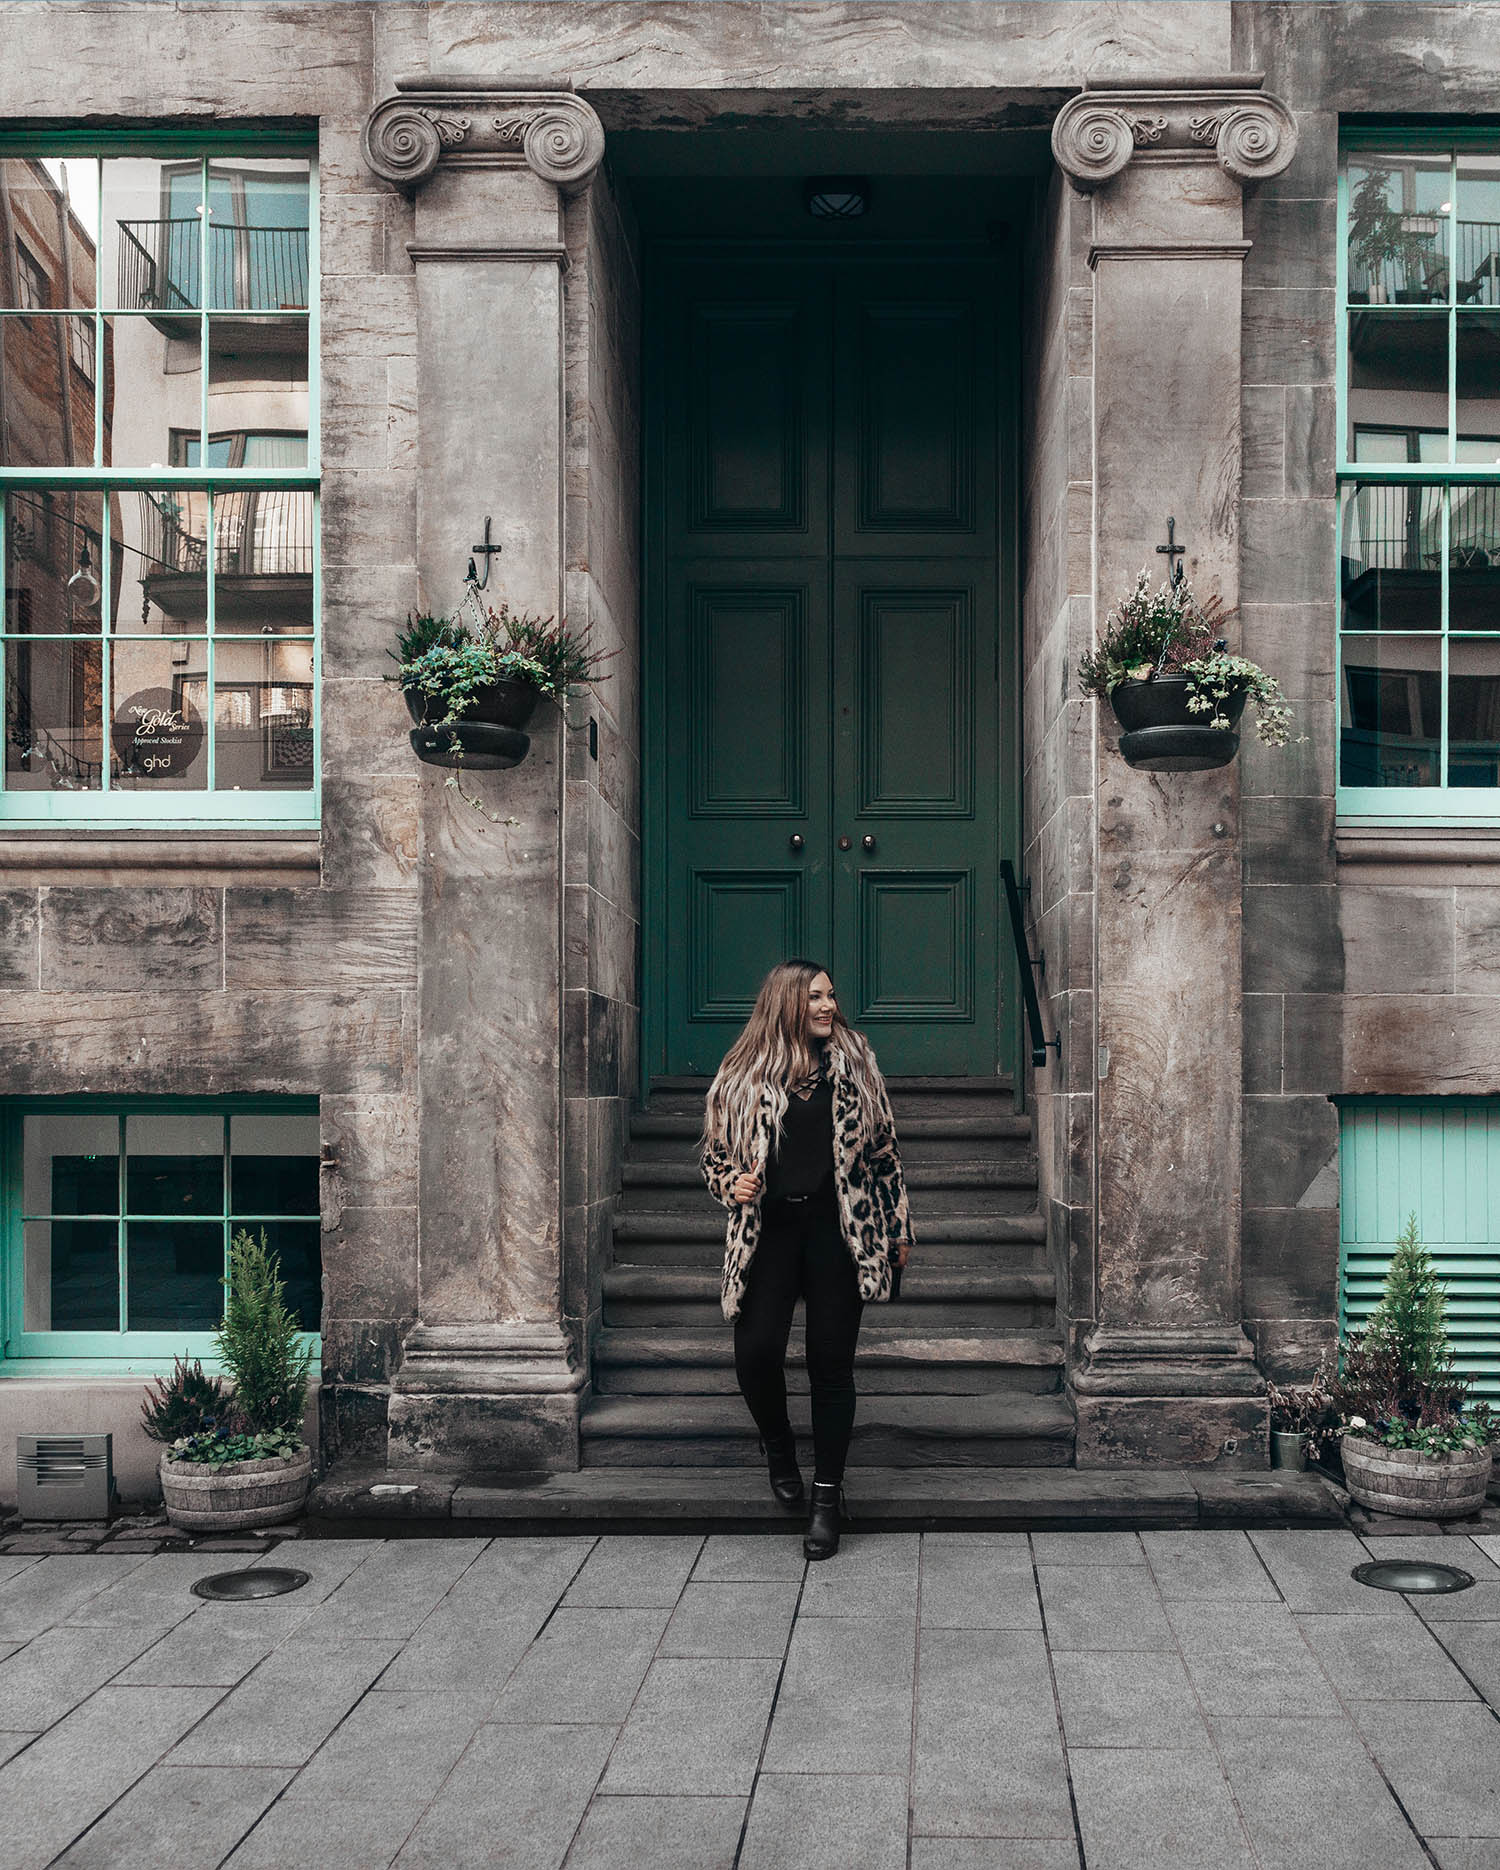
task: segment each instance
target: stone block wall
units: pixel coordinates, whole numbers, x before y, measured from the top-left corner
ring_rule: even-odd
[[[1093,1314],[1094,1246],[1093,954],[1095,706],[1078,695],[1074,670],[1092,639],[1092,277],[1087,264],[1088,209],[1056,174],[1038,195],[1028,237],[1023,301],[1022,416],[1022,702],[1024,765],[1023,873],[1032,881],[1028,912],[1033,952],[1045,954],[1046,968],[1035,973],[1046,1034],[1061,1037],[1062,1051],[1030,1075],[1041,1183],[1064,1331],[1071,1342]]]

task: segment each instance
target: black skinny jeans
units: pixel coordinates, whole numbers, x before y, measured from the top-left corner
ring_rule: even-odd
[[[733,1338],[738,1384],[764,1441],[782,1441],[792,1433],[787,1410],[785,1359],[795,1303],[800,1295],[806,1304],[806,1340],[815,1459],[815,1480],[842,1481],[855,1413],[854,1358],[863,1306],[853,1261],[844,1239],[832,1183],[805,1202],[768,1201]]]

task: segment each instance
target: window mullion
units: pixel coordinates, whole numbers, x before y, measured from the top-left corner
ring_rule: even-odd
[[[1440,608],[1441,630],[1440,677],[1440,747],[1439,786],[1446,792],[1450,774],[1449,741],[1450,735],[1449,712],[1450,681],[1449,676],[1450,650],[1449,621],[1450,563],[1450,523],[1451,489],[1444,488],[1441,498],[1440,550]]]
[[[118,1201],[119,1217],[117,1222],[118,1256],[118,1269],[120,1289],[119,1329],[122,1334],[128,1332],[129,1304],[129,1276],[127,1215],[128,1211],[127,1191],[128,1187],[126,1150],[127,1138],[127,1117],[122,1111],[117,1118],[118,1130],[117,1158],[118,1162]]]

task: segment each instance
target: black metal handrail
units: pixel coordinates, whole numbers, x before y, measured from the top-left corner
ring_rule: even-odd
[[[310,237],[306,228],[260,226],[247,222],[210,221],[206,240],[211,300],[217,308],[238,311],[271,311],[308,308]],[[122,309],[188,311],[201,303],[202,224],[197,215],[170,219],[121,221],[118,272],[119,301]]]
[[[1031,1062],[1034,1067],[1045,1066],[1049,1048],[1055,1048],[1060,1062],[1061,1050],[1060,1035],[1048,1040],[1044,1035],[1039,1001],[1031,970],[1037,963],[1030,954],[1020,900],[1021,892],[1010,860],[1002,859],[1000,865],[1020,978],[1021,990],[1031,1041]]]

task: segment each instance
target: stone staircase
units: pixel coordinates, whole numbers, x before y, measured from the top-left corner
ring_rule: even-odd
[[[866,1308],[857,1365],[860,1400],[850,1459],[852,1494],[878,1479],[870,1470],[933,1468],[976,1470],[1071,1466],[1075,1421],[1062,1385],[1063,1364],[1030,1119],[1017,1113],[1009,1079],[891,1079],[890,1084],[918,1243],[897,1303]],[[582,1418],[582,1468],[677,1470],[761,1467],[756,1438],[734,1380],[731,1331],[718,1310],[724,1214],[703,1189],[695,1153],[707,1080],[667,1077],[654,1082],[648,1107],[634,1118],[594,1360],[593,1391]],[[811,1457],[799,1309],[788,1368],[793,1424]]]

